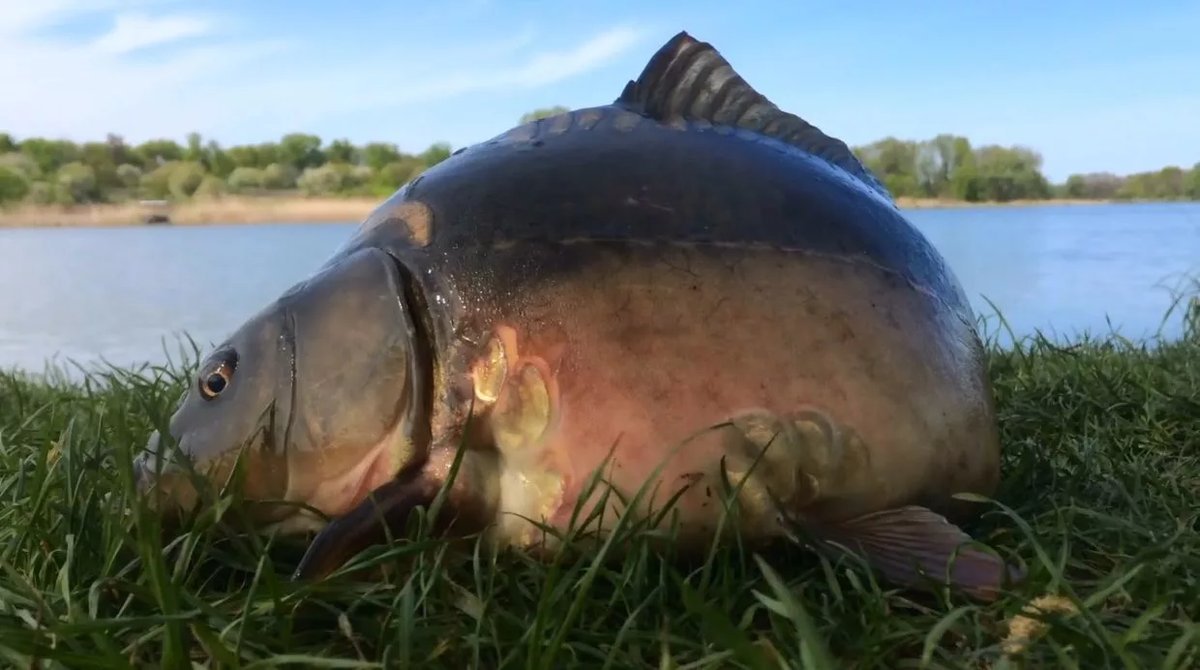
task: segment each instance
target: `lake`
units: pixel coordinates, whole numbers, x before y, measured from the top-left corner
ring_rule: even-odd
[[[122,366],[178,358],[178,336],[186,331],[204,348],[216,342],[277,295],[318,267],[354,231],[355,223],[338,224],[280,224],[182,227],[162,226],[89,229],[0,229],[0,367],[42,371],[47,361],[73,359],[86,365],[102,360]],[[980,313],[993,315],[987,299],[996,304],[1018,336],[1041,330],[1062,339],[1087,331],[1104,335],[1112,328],[1131,338],[1154,334],[1173,297],[1168,289],[1192,272],[1200,276],[1200,203],[966,208],[908,210],[907,215],[945,255]],[[1175,315],[1162,330],[1169,337],[1178,336],[1182,322]]]

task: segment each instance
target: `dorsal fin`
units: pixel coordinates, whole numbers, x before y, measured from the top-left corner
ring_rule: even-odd
[[[845,143],[824,133],[798,116],[781,110],[747,83],[711,44],[697,40],[684,31],[677,34],[654,54],[637,80],[628,83],[615,103],[662,122],[675,118],[736,127],[759,133],[802,149],[848,172],[889,199],[891,195],[879,180],[862,164]]]

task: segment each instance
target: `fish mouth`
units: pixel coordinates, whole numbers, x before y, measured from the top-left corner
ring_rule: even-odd
[[[135,494],[146,503],[149,509],[162,514],[170,520],[177,520],[181,514],[193,507],[199,495],[188,471],[160,452],[163,444],[161,432],[155,429],[148,437],[141,452],[132,461],[132,476]]]
[[[154,430],[148,437],[140,452],[134,458],[132,464],[133,481],[136,493],[141,497],[150,494],[154,488],[161,486],[163,478],[180,474],[180,467],[171,463],[160,451],[162,447],[163,440],[160,430]]]
[[[154,468],[148,462],[152,454],[157,454],[161,439],[159,431],[155,430],[149,436],[140,453],[135,456],[132,463],[132,473],[135,492],[140,496],[147,494],[154,485]],[[155,461],[159,460],[155,455]]]
[[[202,490],[209,496],[219,496],[234,480],[237,461],[248,458],[260,465],[265,458],[282,460],[286,457],[277,450],[277,445],[262,442],[273,433],[266,424],[259,427],[248,439],[229,451],[208,459],[198,460],[190,456],[183,441],[178,442],[176,449],[163,454],[163,435],[157,429],[149,435],[143,449],[132,461],[132,477],[134,490],[148,505],[151,510],[170,515],[183,514],[193,510],[204,497]],[[262,496],[260,479],[253,470],[244,473],[252,489],[261,489],[252,493]],[[272,504],[264,507],[268,516],[279,514]],[[275,414],[272,407],[267,414]],[[185,463],[180,463],[175,459],[183,459]]]

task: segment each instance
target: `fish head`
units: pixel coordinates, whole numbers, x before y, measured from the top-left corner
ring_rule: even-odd
[[[352,506],[373,488],[425,455],[429,427],[427,381],[431,365],[409,297],[406,271],[388,252],[366,247],[332,261],[307,280],[297,284],[251,318],[206,356],[167,426],[167,439],[156,430],[133,464],[138,490],[161,509],[179,511],[199,504],[197,484],[207,484],[214,493],[235,485],[244,501],[254,503],[253,519],[282,524],[307,506],[332,516]]]

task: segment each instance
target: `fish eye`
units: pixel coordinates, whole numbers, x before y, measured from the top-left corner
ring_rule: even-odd
[[[236,354],[229,352],[217,360],[211,368],[201,373],[198,381],[199,391],[206,400],[210,400],[216,397],[228,387],[236,370],[237,360]]]

